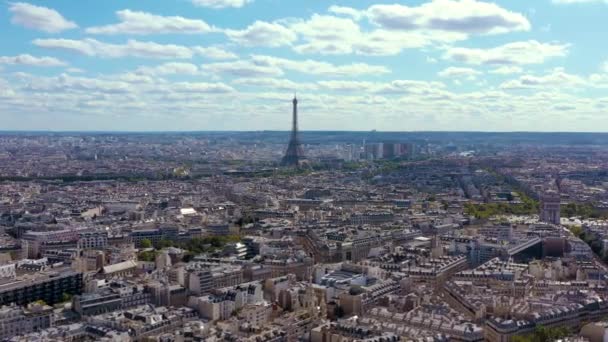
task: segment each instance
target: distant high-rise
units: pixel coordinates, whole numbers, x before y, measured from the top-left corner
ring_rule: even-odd
[[[299,138],[298,125],[297,109],[298,101],[294,95],[293,104],[293,109],[292,128],[290,140],[284,157],[281,164],[285,166],[299,166],[300,162],[304,159],[304,155],[301,146]]]

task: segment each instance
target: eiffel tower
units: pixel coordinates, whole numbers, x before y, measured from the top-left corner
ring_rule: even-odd
[[[293,166],[297,167],[300,163],[305,158],[302,150],[299,138],[298,125],[297,110],[298,100],[294,95],[293,104],[293,118],[291,135],[290,139],[285,155],[280,163],[284,166]]]

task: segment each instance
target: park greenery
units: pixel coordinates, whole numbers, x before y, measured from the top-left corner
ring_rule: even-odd
[[[143,261],[154,261],[162,248],[174,247],[182,249],[186,251],[184,258],[184,261],[188,261],[192,259],[193,256],[205,253],[213,253],[223,248],[227,243],[241,242],[241,237],[237,235],[229,235],[227,236],[214,236],[199,238],[195,238],[184,241],[174,241],[166,239],[163,239],[154,245],[150,240],[146,239],[142,240],[141,245],[142,248],[147,249],[138,253],[138,260]]]
[[[394,159],[396,160],[378,160],[374,162],[374,164],[377,168],[377,174],[385,174],[393,172],[399,170],[402,166],[402,161],[400,160]]]
[[[513,342],[547,342],[554,341],[565,338],[571,334],[571,333],[567,327],[559,327],[549,328],[542,326],[537,326],[534,332],[529,334],[518,336],[513,336],[512,339]]]
[[[360,162],[352,161],[348,161],[350,162],[344,162],[342,165],[342,170],[347,172],[350,171],[356,171],[366,166],[364,163]]]
[[[147,248],[152,248],[152,244],[151,240],[147,239],[143,239],[141,242],[141,247],[146,249]]]
[[[62,295],[62,302],[71,302],[72,298],[73,298],[72,294],[65,292]]]
[[[72,174],[64,174],[45,176],[1,176],[0,181],[20,182],[39,181],[51,181],[64,183],[85,182],[114,180],[128,182],[155,181],[162,181],[175,179],[179,179],[180,177],[172,173],[164,172],[156,172],[152,174],[142,173],[105,173],[80,175]]]
[[[473,216],[479,219],[485,219],[500,215],[530,215],[539,213],[539,202],[533,199],[522,192],[516,192],[521,200],[521,203],[510,203],[506,202],[490,203],[467,203],[464,208],[467,215]],[[608,213],[596,208],[592,203],[569,203],[561,207],[561,217],[579,217],[583,219],[595,218],[600,219],[608,219]]]
[[[271,176],[283,177],[287,177],[302,176],[309,175],[312,171],[311,169],[307,168],[280,168],[282,169],[277,169]]]
[[[569,228],[573,235],[577,236],[579,238],[589,245],[593,252],[606,263],[608,263],[608,254],[603,249],[602,241],[595,236],[585,233],[584,229],[580,226],[573,226]]]
[[[486,219],[494,216],[503,215],[529,215],[538,213],[539,207],[539,202],[521,192],[517,192],[520,199],[520,203],[509,203],[505,202],[493,203],[466,203],[464,208],[467,215],[473,216],[479,219]]]
[[[578,226],[573,226],[569,228],[573,235],[574,235],[582,239],[585,235],[584,231],[582,227],[577,225]]]
[[[590,234],[586,234],[582,227],[578,226],[574,226],[569,229],[573,234],[579,238],[589,245],[593,252],[600,257],[603,257],[604,262],[608,262],[608,255],[603,256],[602,245],[602,241],[596,237]]]
[[[593,204],[589,203],[569,203],[561,207],[561,216],[566,217],[579,217],[585,219],[593,218],[598,219],[604,219],[608,218],[608,213],[596,208]]]
[[[159,251],[154,249],[152,250],[148,250],[142,251],[138,253],[138,260],[143,261],[150,262],[154,262],[156,259],[156,257],[159,253]]]

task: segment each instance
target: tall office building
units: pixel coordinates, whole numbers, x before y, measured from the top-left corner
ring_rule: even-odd
[[[364,155],[365,159],[370,160],[390,159],[401,158],[411,155],[411,151],[412,147],[411,144],[404,143],[386,142],[380,143],[368,143],[364,144]]]
[[[285,166],[299,166],[300,162],[304,159],[304,155],[301,146],[299,138],[298,125],[298,114],[297,110],[298,100],[294,95],[293,104],[293,109],[292,128],[290,140],[284,157],[281,164]]]

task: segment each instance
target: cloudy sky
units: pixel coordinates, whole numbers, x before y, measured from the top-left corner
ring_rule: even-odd
[[[123,0],[53,0],[0,3],[0,130],[120,130],[124,131],[195,130],[289,130],[291,99],[296,90],[300,101],[300,127],[305,130],[366,130],[405,131],[428,130],[536,131],[608,131],[608,0],[543,0],[525,1],[425,0],[419,1],[341,0],[167,0],[145,1]]]

